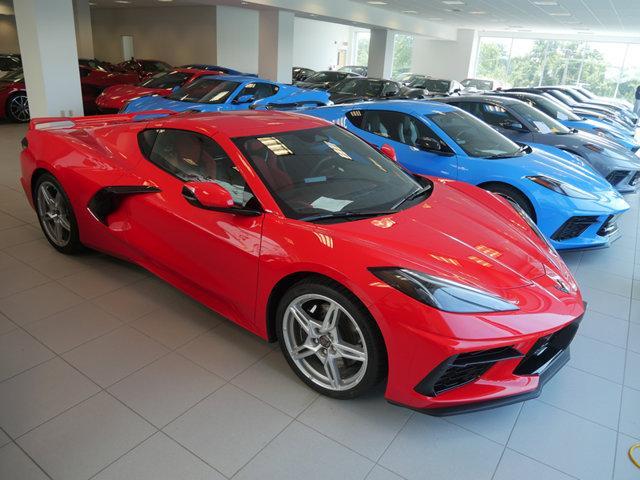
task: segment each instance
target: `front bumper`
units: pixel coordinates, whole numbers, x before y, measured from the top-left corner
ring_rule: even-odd
[[[440,415],[491,408],[537,396],[544,383],[564,365],[569,357],[569,345],[585,310],[580,296],[560,294],[557,301],[538,303],[535,313],[472,315],[450,314],[430,309],[398,292],[393,292],[381,302],[369,307],[375,317],[398,318],[402,320],[382,329],[388,354],[388,377],[385,397],[389,402],[429,414]],[[544,359],[540,342],[568,331],[554,354]],[[461,367],[461,372],[450,373],[452,367]],[[536,290],[535,286],[516,290]],[[541,362],[529,362],[537,356]],[[539,301],[545,298],[534,294]]]

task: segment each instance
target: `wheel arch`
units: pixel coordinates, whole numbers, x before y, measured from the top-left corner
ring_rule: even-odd
[[[500,181],[489,181],[477,185],[478,187],[489,191],[491,186],[499,186],[506,187],[515,191],[521,195],[526,200],[534,215],[533,221],[537,224],[537,212],[534,205],[528,195],[520,189],[512,184]]]
[[[34,171],[31,176],[30,185],[30,194],[35,206],[35,190],[37,182],[40,177],[45,174],[54,175],[51,171],[41,167],[37,167]]]

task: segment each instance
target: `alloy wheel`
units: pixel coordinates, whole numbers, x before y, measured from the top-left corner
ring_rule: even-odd
[[[27,96],[25,95],[16,95],[10,100],[9,105],[9,111],[12,117],[21,122],[27,122],[30,118],[30,114]]]
[[[282,325],[284,342],[288,353],[299,370],[314,383],[323,388],[334,391],[348,390],[357,386],[367,372],[368,352],[362,331],[350,313],[335,300],[319,294],[305,294],[294,299],[286,308]]]
[[[65,198],[62,193],[56,185],[48,181],[44,181],[39,186],[37,193],[37,208],[39,217],[46,235],[54,244],[60,247],[65,247],[71,241],[71,225],[69,213],[69,207]]]

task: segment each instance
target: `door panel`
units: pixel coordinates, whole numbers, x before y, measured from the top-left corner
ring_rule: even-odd
[[[221,314],[248,327],[252,326],[257,280],[263,215],[255,216],[243,216],[228,212],[207,210],[190,204],[181,194],[185,181],[148,160],[140,163],[138,171],[143,180],[161,189],[159,193],[130,197],[123,206],[129,219],[129,225],[125,234],[128,242],[138,250],[147,267],[178,282],[179,286]],[[228,185],[238,183],[242,180],[230,181],[227,177],[221,178],[221,164],[218,157],[216,166],[206,166],[207,178],[198,178],[199,181],[215,181],[231,191],[233,199],[241,203],[245,195]],[[204,162],[205,154],[185,153],[183,148],[183,155],[191,162],[185,172],[192,180],[198,176],[197,164]],[[161,149],[166,158],[168,148],[165,142]],[[166,134],[170,130],[163,130],[159,135]],[[219,150],[224,156],[224,151],[215,144]],[[233,163],[227,156],[224,161]],[[205,136],[205,141],[215,142]],[[174,163],[170,168],[179,168]],[[150,158],[157,160],[151,153]]]

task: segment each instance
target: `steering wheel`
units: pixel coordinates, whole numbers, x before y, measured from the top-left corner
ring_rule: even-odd
[[[322,168],[323,168],[325,163],[329,161],[333,161],[335,157],[331,156],[326,156],[328,157],[323,158],[320,160],[318,162],[310,172],[309,171],[308,177],[312,177],[319,176],[318,174],[323,171]],[[330,166],[331,170],[336,168],[335,164]]]

